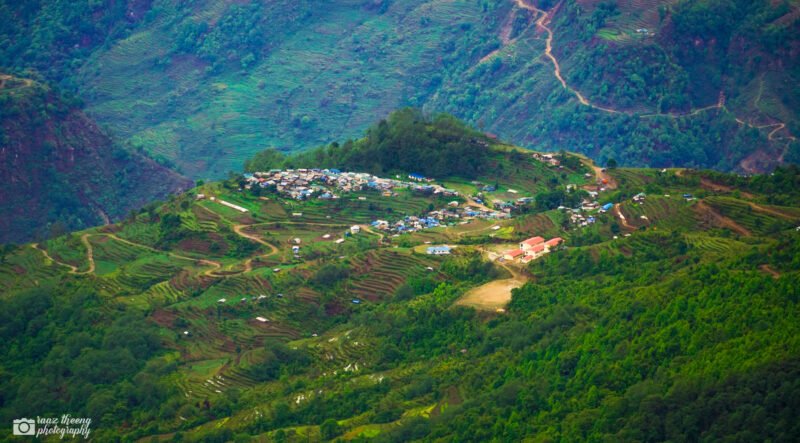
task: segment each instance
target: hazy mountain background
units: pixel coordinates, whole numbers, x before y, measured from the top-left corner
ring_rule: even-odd
[[[86,102],[86,111],[116,136],[174,164],[191,177],[219,177],[229,170],[239,170],[245,158],[268,146],[294,151],[355,135],[396,108],[408,105],[454,114],[505,139],[534,148],[576,150],[602,160],[612,157],[624,164],[661,166],[680,165],[756,172],[799,158],[797,145],[800,71],[798,67],[800,8],[797,1],[738,0],[666,1],[647,0],[481,1],[467,0],[201,1],[79,1],[3,2],[2,11],[7,18],[0,31],[0,63],[19,69],[34,68],[49,81],[75,93]],[[553,61],[545,55],[548,30],[552,30],[552,50],[567,88],[555,77]]]

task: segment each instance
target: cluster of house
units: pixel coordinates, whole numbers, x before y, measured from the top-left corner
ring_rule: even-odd
[[[535,200],[531,197],[520,197],[515,200],[511,200],[505,201],[497,199],[492,200],[491,204],[493,208],[506,213],[511,213],[513,210],[529,204]]]
[[[278,193],[297,200],[303,200],[312,198],[327,199],[339,199],[337,192],[342,193],[372,189],[382,192],[384,196],[390,197],[395,195],[394,189],[407,188],[420,193],[448,196],[458,196],[457,191],[445,188],[439,185],[430,183],[430,179],[418,174],[412,174],[408,177],[415,182],[408,182],[397,179],[388,179],[361,172],[344,172],[337,169],[292,169],[284,170],[274,169],[267,172],[258,172],[243,175],[246,181],[245,188],[249,189],[255,186],[266,188],[274,187]]]
[[[453,201],[448,204],[446,208],[431,211],[419,216],[406,216],[399,220],[392,222],[385,220],[376,220],[371,223],[373,228],[395,234],[399,234],[417,231],[442,226],[458,224],[465,224],[472,220],[477,219],[498,220],[511,218],[510,213],[502,211],[489,210],[482,207],[477,207],[473,206],[469,203],[461,203],[457,201]]]
[[[534,152],[532,155],[533,158],[544,163],[557,167],[560,166],[560,162],[555,155],[546,153],[542,153]]]
[[[505,251],[502,256],[503,260],[512,261],[519,260],[521,263],[526,264],[535,259],[547,254],[553,250],[563,242],[562,238],[558,237],[545,241],[545,239],[539,236],[536,236],[525,240],[519,243],[519,248],[511,250]]]

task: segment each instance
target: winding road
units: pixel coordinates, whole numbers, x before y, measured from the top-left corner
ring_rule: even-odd
[[[31,247],[39,251],[49,260],[59,265],[69,268],[71,274],[80,275],[95,273],[96,267],[93,255],[93,247],[88,237],[95,236],[100,236],[107,237],[126,244],[160,254],[164,254],[176,258],[195,262],[204,265],[213,266],[216,270],[222,267],[221,263],[205,259],[199,259],[185,256],[168,251],[161,250],[142,244],[133,242],[122,238],[110,233],[86,233],[81,236],[81,240],[86,248],[87,254],[88,269],[80,272],[76,266],[57,260],[50,255],[47,250],[42,248],[38,243],[32,243]],[[205,272],[210,276],[209,272],[213,272],[213,270]]]
[[[81,236],[81,242],[85,245],[87,252],[87,261],[89,265],[88,269],[85,271],[78,271],[79,268],[73,265],[57,260],[51,256],[47,250],[43,248],[37,243],[32,243],[31,247],[41,252],[45,257],[47,259],[59,265],[69,268],[71,274],[80,275],[93,273],[95,270],[95,263],[93,257],[93,249],[91,244],[88,239],[91,234],[86,233]]]
[[[674,118],[694,116],[704,112],[716,109],[723,109],[734,114],[725,107],[725,100],[724,93],[720,91],[720,99],[715,104],[685,112],[662,113],[658,112],[645,114],[596,104],[587,99],[581,92],[569,85],[562,75],[561,68],[558,60],[553,53],[553,31],[548,25],[551,18],[551,13],[536,7],[527,0],[512,0],[517,7],[530,11],[539,16],[535,23],[538,29],[546,33],[544,56],[548,58],[553,64],[553,73],[555,77],[567,91],[574,95],[581,105],[613,114],[636,115],[641,118],[662,117]],[[761,129],[774,128],[767,136],[769,141],[775,141],[779,139],[774,136],[786,128],[786,124],[781,122],[772,124],[758,125],[750,123],[735,117],[737,122],[741,125],[761,130]],[[503,46],[514,43],[517,39],[510,39],[505,35],[507,31],[505,23],[501,30],[500,38]],[[483,63],[499,53],[499,48],[484,57],[478,63]],[[780,139],[792,141],[797,139],[787,131],[787,136]],[[557,11],[562,3],[558,3],[551,11]],[[785,154],[785,149],[781,158],[781,162]]]

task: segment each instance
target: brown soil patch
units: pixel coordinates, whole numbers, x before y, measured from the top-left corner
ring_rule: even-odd
[[[511,294],[513,289],[521,287],[525,282],[515,278],[509,278],[511,279],[495,280],[475,288],[466,293],[463,297],[456,302],[457,305],[471,306],[477,309],[490,310],[494,311],[500,308],[504,308],[511,299]]]
[[[780,278],[781,274],[777,271],[772,268],[769,264],[764,264],[759,266],[759,269],[763,272],[767,273],[775,279],[776,279]]]
[[[726,192],[731,193],[737,190],[729,186],[714,182],[706,178],[701,178],[700,183],[702,188],[709,190],[713,192]],[[749,199],[755,197],[751,194],[740,190],[740,195],[744,197]]]
[[[722,215],[704,202],[700,201],[693,208],[702,221],[716,227],[726,228],[743,236],[750,236],[751,232],[731,219]]]
[[[172,311],[161,310],[157,310],[152,313],[151,318],[155,323],[162,327],[171,328],[175,319],[177,318],[177,314]]]

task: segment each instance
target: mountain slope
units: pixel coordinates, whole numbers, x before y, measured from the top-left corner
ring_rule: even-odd
[[[800,430],[798,354],[800,350],[800,247],[799,168],[778,168],[774,174],[749,177],[700,171],[612,168],[604,172],[586,160],[567,153],[552,159],[494,141],[483,147],[485,166],[477,177],[442,177],[419,188],[441,184],[461,194],[444,197],[403,184],[384,192],[372,188],[388,182],[362,175],[331,172],[338,180],[304,181],[320,171],[285,170],[285,183],[268,183],[263,174],[235,176],[223,182],[207,183],[162,205],[150,205],[120,223],[0,251],[0,298],[8,308],[0,311],[0,420],[69,410],[92,418],[95,440],[268,441],[522,441],[526,439],[569,441],[759,440],[791,441]],[[562,238],[566,244],[529,263],[496,260],[497,254],[534,235]],[[358,153],[388,140],[403,156],[415,153],[419,130],[397,133],[408,112],[389,118],[389,137],[358,140]],[[464,307],[465,297],[511,277],[522,284],[491,309]],[[443,218],[439,226],[402,233],[387,226],[442,214],[445,207],[464,216]],[[509,209],[509,216],[473,217],[477,199]],[[307,198],[291,198],[289,189],[331,188],[337,199],[319,192]],[[453,245],[449,256],[425,253],[432,243]],[[447,158],[461,146],[443,144],[432,154]],[[406,176],[400,165],[378,165],[375,170]],[[461,127],[464,138],[475,134]]]
[[[51,0],[22,8],[12,1],[4,6],[17,20],[0,29],[11,44],[0,56],[3,63],[21,68],[34,66],[58,83],[77,92],[87,103],[90,114],[121,137],[159,157],[170,159],[191,177],[219,176],[239,168],[247,157],[268,146],[294,151],[353,136],[393,109],[409,105],[436,112],[446,111],[514,142],[537,149],[567,149],[632,165],[711,167],[724,170],[760,171],[800,157],[796,139],[800,99],[797,95],[800,10],[796,2],[727,0],[679,1],[510,0],[495,2],[424,0],[336,0],[319,7],[308,1],[236,2],[205,0],[193,4],[139,1],[71,4]]]
[[[2,138],[0,151],[0,242],[17,242],[109,222],[150,201],[187,188],[192,182],[141,154],[127,151],[117,146],[83,113],[64,101],[47,87],[31,80],[2,75],[0,79],[0,134]]]

